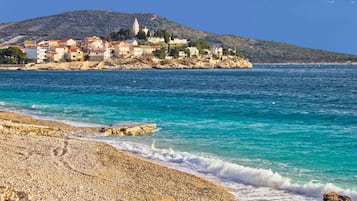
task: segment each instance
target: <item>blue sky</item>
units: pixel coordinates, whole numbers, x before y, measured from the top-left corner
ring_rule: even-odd
[[[8,22],[49,15],[60,13],[71,10],[98,9],[134,13],[138,12],[155,13],[174,21],[196,29],[222,34],[233,34],[252,38],[284,42],[301,46],[328,50],[347,53],[357,54],[357,0],[221,0],[217,1],[209,0],[108,0],[61,0],[57,1],[45,0],[1,0],[1,7],[0,22]]]

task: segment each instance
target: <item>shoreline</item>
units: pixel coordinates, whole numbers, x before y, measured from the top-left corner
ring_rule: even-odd
[[[253,68],[253,64],[248,61],[249,60],[238,58],[234,59],[214,60],[195,59],[177,60],[164,60],[160,61],[153,58],[132,58],[128,59],[107,61],[82,61],[72,62],[50,63],[37,64],[15,65],[0,66],[0,70],[150,70],[191,69],[236,69]]]
[[[2,153],[0,157],[0,175],[2,179],[0,183],[0,197],[8,190],[20,200],[115,200],[189,200],[236,200],[232,193],[227,189],[211,181],[166,167],[144,158],[132,154],[128,152],[119,150],[108,144],[100,142],[77,138],[70,135],[75,127],[58,121],[37,119],[30,116],[11,112],[0,111],[0,149]],[[45,127],[51,129],[66,129],[68,135],[45,135],[24,129],[17,133],[7,129],[6,122],[36,127]]]
[[[319,63],[251,63],[251,66],[224,67],[205,65],[202,63],[196,66],[191,64],[189,65],[183,65],[178,63],[174,63],[166,65],[154,64],[141,63],[135,64],[123,64],[115,65],[109,62],[95,62],[87,61],[85,62],[72,62],[54,63],[38,64],[21,66],[15,65],[11,66],[11,65],[5,66],[7,67],[0,66],[0,71],[15,71],[19,70],[24,71],[62,71],[69,71],[106,70],[124,70],[122,71],[129,70],[188,70],[221,69],[249,69],[254,68],[255,65],[259,66],[266,65],[273,65],[286,66],[290,65],[295,66],[307,65],[318,66],[327,66],[331,65],[342,66],[357,66],[357,63],[327,63],[323,62]]]

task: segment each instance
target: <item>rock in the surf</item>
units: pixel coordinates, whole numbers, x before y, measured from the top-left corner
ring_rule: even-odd
[[[155,124],[144,124],[142,125],[137,125],[126,127],[112,127],[102,128],[101,127],[100,132],[104,132],[106,135],[110,135],[129,136],[137,136],[146,134],[154,131],[157,127],[157,125]]]
[[[351,198],[347,196],[339,195],[338,193],[334,192],[329,192],[331,193],[327,193],[323,195],[323,201],[352,201],[352,199]]]

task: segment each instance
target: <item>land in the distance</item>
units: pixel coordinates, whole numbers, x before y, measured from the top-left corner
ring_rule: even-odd
[[[131,27],[136,16],[141,24],[152,30],[156,30],[160,29],[169,31],[180,38],[203,39],[209,41],[210,43],[234,49],[240,52],[253,63],[342,63],[357,62],[357,55],[352,55],[300,47],[284,43],[252,39],[233,35],[219,35],[193,29],[176,23],[154,14],[129,14],[109,11],[95,10],[86,10],[80,11],[68,12],[60,14],[21,21],[0,24],[0,43],[5,44],[15,43],[22,44],[24,40],[32,39],[37,40],[44,40],[66,38],[73,38],[78,39],[95,35],[104,37],[114,31],[122,28],[126,29]],[[233,26],[240,26],[239,21],[231,25]]]
[[[27,68],[19,68],[27,70],[66,70],[109,69],[180,69],[205,68],[250,68],[254,66],[244,57],[242,53],[234,49],[211,44],[207,41],[202,39],[196,40],[183,38],[179,38],[169,31],[165,30],[150,30],[145,26],[141,27],[136,17],[131,28],[123,29],[110,33],[106,38],[95,36],[91,36],[80,39],[65,38],[61,39],[41,40],[25,40],[22,45],[0,45],[0,67],[13,67],[11,64]],[[78,65],[73,62],[83,62]],[[94,65],[93,61],[99,61]],[[92,62],[88,65],[88,61]]]

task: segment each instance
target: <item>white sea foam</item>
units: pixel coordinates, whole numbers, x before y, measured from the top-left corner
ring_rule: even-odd
[[[310,200],[321,200],[323,193],[334,191],[352,197],[353,200],[357,200],[357,192],[350,190],[342,189],[332,184],[324,184],[311,182],[304,184],[293,183],[290,179],[268,169],[260,169],[242,166],[242,165],[226,162],[220,159],[208,157],[204,157],[184,152],[177,152],[171,149],[157,149],[154,142],[151,146],[118,140],[108,139],[99,139],[113,145],[120,149],[126,150],[144,157],[184,171],[213,179],[222,183],[235,191],[240,200],[246,201],[251,200],[288,200],[303,201]]]
[[[56,121],[68,124],[77,127],[100,127],[105,125],[86,122],[81,122],[81,121],[65,119],[57,117],[51,117],[47,114],[38,109],[46,108],[50,107],[46,105],[34,105],[36,104],[31,105],[30,109],[17,108],[13,106],[9,105],[4,102],[0,101],[0,109],[4,111],[13,112],[25,115],[29,115],[40,119]]]

